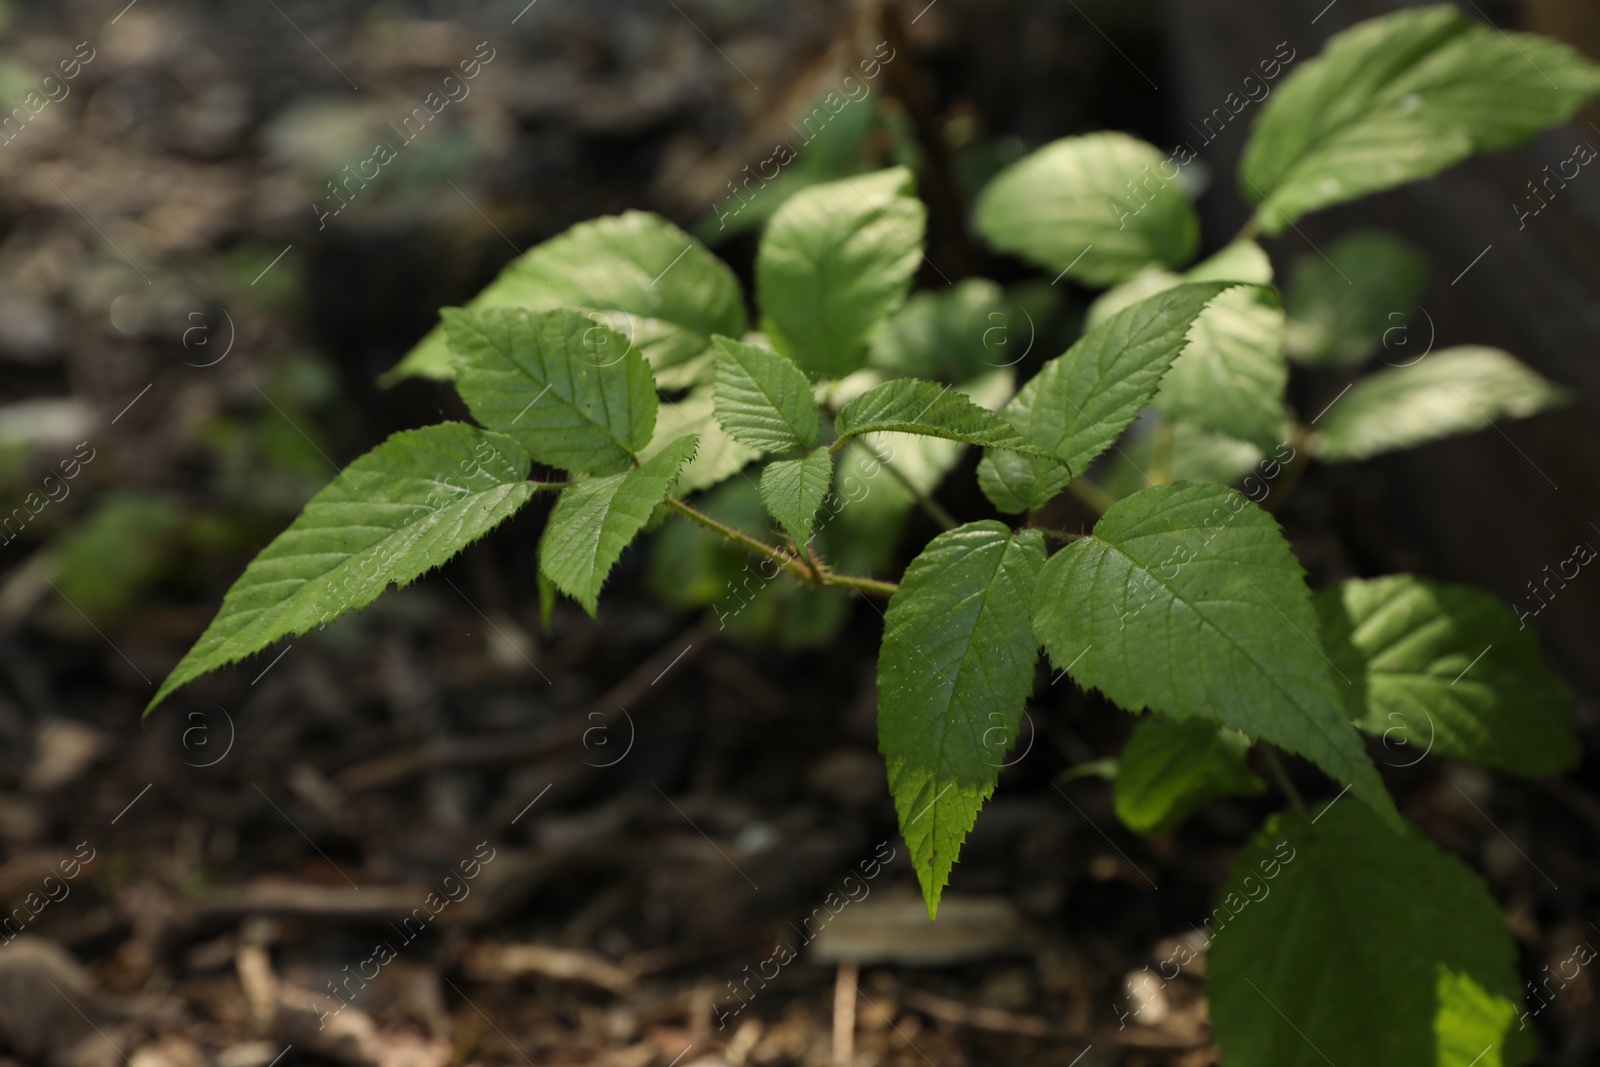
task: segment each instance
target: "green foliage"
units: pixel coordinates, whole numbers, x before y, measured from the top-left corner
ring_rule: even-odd
[[[1446,437],[1486,428],[1503,417],[1521,418],[1570,402],[1571,391],[1552,384],[1500,349],[1473,346],[1438,350],[1413,365],[1382,370],[1360,381],[1319,418],[1320,432],[1312,443],[1319,457],[1328,461],[1356,460]]]
[[[393,374],[449,378],[480,427],[453,422],[398,434],[349,465],[248,568],[150,706],[192,679],[333,619],[443,563],[543,491],[560,491],[538,546],[540,616],[564,593],[594,615],[604,582],[632,541],[656,530],[650,584],[672,607],[709,610],[727,636],[818,648],[838,638],[855,596],[888,597],[878,669],[879,737],[891,792],[930,916],[1015,740],[1043,645],[1053,665],[1140,719],[1119,761],[1083,760],[1079,769],[1110,776],[1118,817],[1140,833],[1167,833],[1213,796],[1260,796],[1249,747],[1265,741],[1308,758],[1345,788],[1320,815],[1276,815],[1247,848],[1211,920],[1214,1028],[1228,1065],[1517,1063],[1527,1060],[1510,939],[1482,885],[1402,821],[1367,750],[1364,730],[1389,767],[1435,753],[1529,776],[1557,773],[1578,760],[1570,703],[1519,618],[1481,591],[1404,576],[1345,583],[1314,598],[1286,535],[1266,511],[1313,460],[1349,461],[1546,410],[1569,395],[1502,351],[1395,339],[1426,278],[1421,257],[1396,237],[1356,233],[1297,269],[1286,316],[1253,226],[1195,267],[1199,226],[1172,162],[1125,134],[1101,133],[1051,143],[1000,172],[977,196],[976,226],[993,245],[1050,272],[1009,292],[982,278],[906,298],[920,265],[926,215],[906,167],[848,177],[875,148],[840,126],[837,158],[817,158],[735,227],[773,210],[754,264],[762,336],[751,335],[734,273],[671,223],[639,212],[582,224],[531,250],[421,342]],[[1509,146],[1563,119],[1600,87],[1596,69],[1560,45],[1483,26],[1444,6],[1363,22],[1293,73],[1263,106],[1239,176],[1261,226],[1274,233],[1308,211],[1432,174],[1473,152]],[[1286,406],[1287,356],[1347,373],[1379,348],[1413,361],[1360,378],[1304,426]],[[1103,287],[1080,337],[1018,386],[1019,371],[1066,279]],[[979,488],[1013,521],[960,522],[937,495],[975,445]],[[1034,525],[1067,514],[1061,493],[1101,514],[1090,535]],[[915,507],[947,530],[922,546],[902,544]],[[900,584],[877,578],[910,555]]]
[[[557,589],[576,600],[593,617],[601,587],[622,552],[648,522],[654,509],[664,500],[682,464],[694,453],[697,439],[691,435],[675,441],[642,466],[612,475],[581,481],[562,492],[541,538],[539,549],[540,571]]]
[[[1140,834],[1160,834],[1176,828],[1208,800],[1218,796],[1258,794],[1265,791],[1265,783],[1249,770],[1245,759],[1251,740],[1237,730],[1216,727],[1199,720],[1172,722],[1156,718],[1142,718],[1136,726],[1118,761],[1113,790],[1116,813],[1123,823]]]
[[[1138,492],[1112,506],[1098,522],[1093,536],[1076,541],[1052,557],[1033,592],[1033,629],[1055,665],[1125,708],[1147,708],[1175,719],[1199,718],[1233,727],[1311,759],[1391,821],[1398,820],[1393,804],[1348,720],[1332,670],[1318,640],[1318,626],[1301,569],[1275,521],[1236,491],[1219,486],[1181,483]]]
[[[980,487],[1001,512],[1016,513],[1042,507],[1095,458],[1112,445],[1155,394],[1162,378],[1185,346],[1188,331],[1207,303],[1228,287],[1228,283],[1206,282],[1175,286],[1125,308],[1092,328],[1062,356],[1048,362],[999,413],[1028,440],[1054,458],[987,452],[979,467]]]
[[[1236,859],[1232,875],[1206,928],[1215,937],[1208,953],[1209,993],[1215,1038],[1227,1063],[1239,1067],[1326,1067],[1327,1062],[1381,1067],[1518,1065],[1531,1058],[1530,1033],[1516,1022],[1522,991],[1516,975],[1514,944],[1495,903],[1474,873],[1409,827],[1391,827],[1360,805],[1344,800],[1327,807],[1313,820],[1289,812],[1272,817]]]
[[[1356,231],[1329,245],[1326,256],[1311,255],[1300,258],[1287,296],[1289,354],[1307,363],[1340,366],[1360,364],[1383,344],[1393,362],[1408,363],[1423,357],[1428,341],[1422,334],[1412,339],[1406,320],[1423,294],[1428,274],[1426,258],[1413,244],[1384,231]]]
[[[1177,267],[1191,259],[1199,247],[1199,221],[1181,186],[1161,169],[1166,162],[1156,147],[1119,133],[1100,133],[1054,141],[1007,168],[986,185],[976,206],[976,227],[995,247],[1090,285],[1117,284],[1146,267]]]
[[[1262,249],[1252,241],[1237,241],[1181,276],[1151,270],[1104,294],[1090,310],[1090,323],[1100,322],[1124,306],[1187,281],[1226,280],[1255,284],[1219,294],[1196,319],[1188,334],[1188,344],[1163,380],[1153,404],[1176,422],[1189,423],[1270,449],[1281,440],[1285,419],[1283,398],[1289,372],[1285,357],[1285,316],[1272,293],[1264,287],[1274,279],[1271,263]]]
[[[519,308],[535,313],[569,307],[592,311],[595,324],[609,324],[659,372],[684,365],[707,349],[712,335],[742,336],[747,325],[740,285],[730,269],[695,239],[662,218],[645,212],[632,211],[582,223],[530,250],[512,262],[466,308],[478,313],[493,308]],[[388,377],[392,381],[412,375],[448,381],[456,375],[446,325],[440,324],[418,343]]]
[[[1354,684],[1345,690],[1351,716],[1361,729],[1383,739],[1391,765],[1411,766],[1433,751],[1514,773],[1540,777],[1572,770],[1580,758],[1569,696],[1544,662],[1536,640],[1511,611],[1489,594],[1474,587],[1443,584],[1412,576],[1400,575],[1367,581],[1352,580],[1318,594],[1316,601],[1329,657]]]
[[[1045,449],[1029,443],[1004,419],[975,404],[950,386],[913,379],[898,379],[875,387],[849,403],[838,414],[835,427],[840,442],[865,433],[886,432],[915,434],[1047,456]]]
[[[1600,70],[1566,46],[1531,34],[1508,33],[1472,19],[1452,4],[1438,4],[1366,21],[1332,38],[1322,55],[1293,71],[1265,104],[1241,161],[1240,188],[1268,233],[1278,233],[1308,212],[1433,175],[1477,152],[1505,149],[1569,118],[1586,99],[1600,91]]]
[[[813,376],[840,377],[862,367],[867,360],[869,340],[880,322],[903,303],[921,259],[927,209],[913,195],[911,173],[902,167],[814,186],[795,194],[775,212],[761,243],[756,266],[757,293],[763,310],[763,327],[776,348]]]
[[[804,450],[814,442],[820,429],[820,417],[808,378],[791,360],[768,349],[719,337],[714,339],[716,362],[714,389],[716,419],[734,439],[762,453],[788,454]]]
[[[287,636],[298,636],[372,602],[391,582],[402,586],[443,563],[519,509],[542,486],[527,480],[532,459],[515,439],[459,423],[446,423],[396,434],[348,466],[307,504],[293,524],[264,548],[229,591],[216,618],[163,683],[147,707],[147,713],[175,689],[208,672],[256,653]]]
[[[784,460],[772,463],[762,472],[759,489],[762,501],[770,514],[777,519],[798,547],[803,549],[809,541],[817,513],[831,485],[833,472],[831,453],[824,449],[818,449],[802,459]]]
[[[595,325],[586,315],[568,309],[535,314],[520,309],[495,308],[481,313],[447,310],[445,324],[460,370],[459,392],[475,418],[490,429],[501,431],[521,441],[535,460],[562,469],[584,473],[611,473],[629,466],[635,454],[650,441],[657,414],[657,395],[649,369],[641,356],[609,328]]]
[[[992,793],[1020,723],[1024,701],[1032,688],[1037,649],[1028,619],[1028,596],[1046,559],[1043,539],[1037,531],[1014,532],[1000,522],[971,523],[936,537],[909,566],[885,614],[885,634],[878,667],[880,749],[887,763],[889,785],[931,919],[961,846],[982,805]]]

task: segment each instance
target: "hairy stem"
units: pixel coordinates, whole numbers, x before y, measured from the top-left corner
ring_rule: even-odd
[[[776,563],[797,580],[807,584],[815,584],[815,579],[808,568],[796,557],[727,525],[669,495],[664,502],[668,507],[689,519],[755,555]]]
[[[817,587],[846,589],[859,593],[889,596],[898,588],[897,584],[871,578],[836,574],[731,527],[669,495],[664,502],[669,508],[754,555],[777,564],[799,583]]]

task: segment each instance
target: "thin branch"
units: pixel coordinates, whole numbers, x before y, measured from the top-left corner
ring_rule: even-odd
[[[1270,773],[1297,813],[1309,817],[1310,813],[1308,808],[1290,779],[1275,749],[1263,743],[1261,751]]]
[[[799,583],[817,587],[847,589],[859,593],[889,597],[898,588],[897,584],[866,577],[836,574],[726,525],[669,495],[664,502],[669,508],[753,554],[777,564]]]
[[[692,521],[718,534],[729,541],[760,557],[776,563],[799,581],[806,584],[814,584],[814,580],[806,567],[798,559],[773,546],[726,525],[669,495],[665,501],[666,505]]]
[[[880,461],[883,468],[910,493],[927,514],[946,531],[955,529],[960,525],[949,512],[940,505],[927,493],[911,482],[909,478],[889,461]]]

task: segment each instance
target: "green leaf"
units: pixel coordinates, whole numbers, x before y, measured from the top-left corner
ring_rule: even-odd
[[[805,450],[815,441],[820,427],[820,416],[809,379],[790,359],[771,350],[721,337],[715,338],[716,366],[714,393],[717,419],[731,437],[763,453],[793,453]]]
[[[532,461],[517,440],[460,423],[446,423],[396,434],[355,461],[310,500],[292,524],[261,551],[227,593],[217,616],[165,681],[147,707],[146,714],[175,689],[204,674],[255,653],[286,636],[299,635],[375,600],[392,583],[403,586],[445,561],[519,509],[541,486],[526,480]]]
[[[687,435],[670,444],[643,466],[620,473],[580,482],[562,492],[542,536],[539,548],[540,570],[557,589],[576,600],[592,617],[596,614],[598,596],[610,570],[667,495],[681,466],[694,454],[698,439]]]
[[[1328,1063],[1369,1067],[1515,1067],[1532,1059],[1532,1034],[1516,1018],[1523,999],[1514,942],[1495,902],[1473,871],[1410,827],[1392,828],[1363,806],[1344,800],[1324,808],[1314,821],[1286,812],[1270,819],[1236,859],[1228,886],[1205,926],[1214,937],[1208,952],[1208,991],[1216,1041],[1228,1067],[1327,1067]]]
[[[1025,701],[1033,686],[1037,646],[1029,627],[1027,599],[1046,557],[1042,536],[1032,529],[1015,534],[1000,522],[974,522],[937,536],[909,566],[888,606],[878,668],[879,741],[899,819],[931,918],[962,844],[984,802],[993,793],[1007,751],[1015,740]]]
[[[1052,454],[1054,460],[990,450],[979,464],[980,487],[1000,511],[1016,513],[1044,506],[1097,456],[1111,446],[1155,394],[1162,379],[1185,346],[1189,330],[1208,302],[1234,283],[1208,281],[1176,286],[1129,306],[1092,328],[1062,356],[1048,362],[999,413],[1028,441]]]
[[[942,289],[914,293],[900,310],[881,324],[872,337],[870,359],[872,365],[898,375],[957,382],[965,381],[993,368],[1013,365],[1028,352],[1037,332],[1029,314],[1006,298],[999,285],[987,279],[969,278]]]
[[[831,454],[825,449],[818,449],[804,458],[773,462],[763,471],[760,481],[760,496],[769,513],[779,521],[802,552],[810,539],[816,515],[831,486],[833,471]]]
[[[867,433],[882,432],[907,433],[1044,455],[1044,450],[1028,442],[1005,419],[975,404],[952,386],[913,379],[897,379],[874,387],[845,406],[835,420],[836,437],[841,441]]]
[[[1357,683],[1347,691],[1349,711],[1360,729],[1382,738],[1386,753],[1380,758],[1394,766],[1412,766],[1432,752],[1457,757],[1505,771],[1532,776],[1553,775],[1574,769],[1580,757],[1569,696],[1544,661],[1535,634],[1495,597],[1475,587],[1441,584],[1407,574],[1365,581],[1351,580],[1317,595],[1316,602],[1329,655],[1341,671]]]
[[[819,185],[798,192],[773,214],[757,255],[756,280],[765,331],[777,350],[789,356],[813,377],[843,377],[866,363],[869,339],[876,326],[902,304],[921,259],[927,211],[914,195],[911,172],[903,167]]]
[[[1037,150],[1001,172],[982,191],[976,204],[976,227],[993,246],[1094,287],[1115,284],[1150,266],[1178,267],[1193,257],[1199,245],[1198,218],[1177,179],[1177,169],[1155,147],[1121,133],[1109,132],[1060,139]],[[1172,166],[1172,175],[1162,175],[1163,166]]]
[[[570,306],[592,311],[596,324],[609,324],[658,371],[676,367],[708,349],[712,335],[741,336],[747,327],[741,286],[731,270],[698,241],[664,219],[646,212],[633,211],[583,222],[512,260],[497,278],[466,306],[477,313],[495,307],[519,307],[535,313]],[[447,345],[445,325],[435,327],[385,378],[387,383],[414,375],[448,381],[456,372]]]
[[[1284,396],[1289,373],[1284,354],[1285,315],[1266,288],[1239,288],[1218,295],[1190,327],[1187,346],[1174,362],[1154,400],[1154,406],[1168,416],[1269,449],[1281,441],[1285,421]],[[1263,287],[1273,280],[1272,262],[1254,241],[1237,241],[1180,276],[1164,271],[1146,271],[1102,295],[1091,307],[1087,321],[1092,328],[1120,310],[1185,281],[1229,280]]]
[[[1484,429],[1503,417],[1520,418],[1571,402],[1571,391],[1551,383],[1502,350],[1487,347],[1465,346],[1437,351],[1413,365],[1379,371],[1360,381],[1318,418],[1320,432],[1311,442],[1313,453],[1329,462],[1356,460],[1445,437]]]
[[[1034,630],[1055,662],[1086,688],[1095,688],[1129,711],[1145,708],[1178,720],[1197,718],[1228,725],[1307,757],[1391,820],[1399,820],[1394,805],[1349,721],[1339,688],[1355,682],[1335,676],[1323,649],[1302,570],[1276,522],[1239,493],[1223,486],[1180,483],[1141,491],[1113,505],[1097,523],[1093,536],[1074,542],[1051,558],[1033,592]]]
[[[1286,419],[1284,396],[1288,381],[1288,366],[1284,355],[1285,315],[1268,289],[1242,288],[1221,293],[1196,321],[1189,335],[1189,345],[1172,366],[1152,404],[1172,419],[1183,420],[1269,450],[1283,441]]]
[[[1249,740],[1238,731],[1196,720],[1173,722],[1150,717],[1139,720],[1120,757],[1113,787],[1116,814],[1127,827],[1141,834],[1160,834],[1174,829],[1209,800],[1219,796],[1259,794],[1266,786],[1246,765]]]
[[[509,308],[493,308],[481,313],[449,309],[444,312],[449,341],[459,363],[458,391],[475,418],[488,427],[515,436],[538,462],[579,473],[611,473],[628,467],[653,434],[658,402],[652,376],[642,357],[607,328],[595,325],[584,313],[568,309],[539,313]]]
[[[1415,246],[1391,233],[1373,230],[1353,232],[1332,244],[1325,255],[1304,256],[1297,265],[1288,294],[1287,349],[1292,356],[1308,363],[1344,367],[1365,361],[1381,344],[1391,354],[1385,358],[1397,364],[1414,362],[1425,354],[1432,337],[1412,336],[1406,320],[1421,298],[1428,276],[1427,257]]]
[[[686,434],[695,434],[699,440],[699,446],[693,458],[683,465],[674,484],[674,492],[683,495],[705,490],[722,482],[759,457],[759,451],[735,440],[727,434],[715,416],[712,386],[700,386],[676,402],[660,403],[654,435],[650,443],[638,454],[641,461],[648,461]]]
[[[1565,122],[1600,86],[1600,70],[1563,44],[1531,34],[1509,33],[1471,19],[1451,4],[1438,4],[1365,21],[1331,39],[1321,56],[1294,70],[1265,103],[1241,161],[1240,186],[1268,233],[1277,233],[1308,212],[1433,175],[1477,152],[1499,150],[1526,141],[1539,131]]]

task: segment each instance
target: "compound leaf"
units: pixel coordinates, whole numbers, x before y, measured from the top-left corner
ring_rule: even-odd
[[[1344,799],[1324,808],[1314,821],[1287,811],[1271,818],[1238,856],[1226,891],[1206,925],[1215,936],[1208,954],[1209,993],[1215,1038],[1229,1067],[1326,1067],[1328,1063],[1396,1067],[1516,1067],[1532,1058],[1531,1032],[1516,1019],[1522,1000],[1514,943],[1495,901],[1475,873],[1409,826],[1391,827],[1363,806]]]
[[[763,314],[763,328],[775,346],[814,377],[842,377],[861,368],[867,360],[869,339],[877,326],[903,303],[921,258],[927,211],[914,195],[911,171],[899,167],[875,173],[813,186],[796,193],[774,213],[761,243],[756,264],[757,291]]]
[[[1431,752],[1462,758],[1504,771],[1533,776],[1553,775],[1573,769],[1579,758],[1570,698],[1545,662],[1534,634],[1497,598],[1472,586],[1442,584],[1406,574],[1368,580],[1351,580],[1316,595],[1327,651],[1339,669],[1356,683],[1347,692],[1350,714],[1360,729],[1382,738],[1393,766],[1412,766]]]
[[[539,549],[540,571],[555,587],[575,600],[593,617],[596,612],[598,596],[610,570],[668,494],[681,466],[694,454],[698,439],[691,434],[673,441],[642,466],[621,473],[582,481],[562,492],[542,536]]]
[[[1047,363],[999,413],[1032,444],[1049,452],[1053,459],[990,450],[979,464],[980,487],[1000,511],[1016,513],[1044,506],[1097,456],[1111,446],[1156,393],[1162,378],[1185,347],[1191,326],[1212,298],[1235,283],[1210,281],[1176,285],[1121,310],[1094,326],[1063,355]]]
[[[1144,490],[1115,503],[1098,522],[1093,535],[1070,544],[1049,560],[1033,593],[1034,630],[1055,664],[1065,667],[1084,688],[1096,688],[1128,710],[1148,709],[1178,720],[1198,718],[1231,726],[1311,759],[1388,819],[1399,821],[1393,803],[1348,719],[1339,687],[1354,680],[1335,679],[1318,639],[1317,621],[1301,569],[1275,520],[1236,491],[1219,485],[1180,483]]]
[[[878,668],[879,744],[886,761],[890,789],[930,916],[934,916],[950,871],[983,803],[993,793],[1006,753],[1016,736],[1025,700],[1032,688],[1038,647],[1029,628],[1027,598],[1045,560],[1043,537],[1034,529],[1015,534],[1000,522],[983,520],[938,535],[909,566],[888,606]]]
[[[793,453],[803,451],[815,441],[820,427],[820,416],[809,379],[791,360],[775,351],[717,336],[713,342],[717,359],[713,390],[717,420],[732,438],[764,453]]]
[[[1150,266],[1179,266],[1194,256],[1199,242],[1199,221],[1174,173],[1165,178],[1159,172],[1166,161],[1157,148],[1121,133],[1109,132],[1066,138],[1050,143],[1011,165],[988,183],[977,200],[975,223],[980,232],[996,247],[1089,285],[1113,285]]]
[[[1002,417],[977,405],[952,386],[913,379],[898,379],[880,384],[848,403],[838,414],[835,424],[838,439],[842,440],[868,433],[893,432],[935,437],[970,444],[1048,455],[1043,449],[1027,441]]]
[[[1265,783],[1250,770],[1245,762],[1250,740],[1238,731],[1197,720],[1174,722],[1151,717],[1140,719],[1123,750],[1113,784],[1115,810],[1123,823],[1140,834],[1159,834],[1174,829],[1209,799],[1220,796],[1257,794],[1265,791]]]
[[[1458,434],[1480,430],[1505,417],[1520,418],[1571,402],[1571,391],[1550,382],[1501,349],[1465,346],[1434,352],[1415,364],[1379,371],[1362,380],[1318,418],[1320,433],[1312,440],[1313,452],[1326,461],[1356,460]]]
[[[1563,44],[1536,35],[1506,32],[1469,18],[1452,4],[1438,4],[1368,20],[1332,38],[1321,56],[1297,68],[1266,102],[1240,163],[1240,186],[1268,233],[1277,233],[1308,212],[1436,174],[1474,153],[1508,148],[1566,120],[1600,88],[1600,70]]]
[[[802,552],[810,539],[817,513],[832,484],[833,471],[831,455],[826,449],[817,449],[804,458],[772,462],[762,473],[759,485],[761,499],[769,513],[780,523]]]
[[[1426,353],[1426,343],[1414,343],[1405,321],[1423,294],[1428,275],[1427,259],[1415,245],[1383,230],[1354,231],[1331,244],[1324,256],[1306,256],[1298,262],[1288,294],[1287,349],[1292,356],[1306,363],[1337,366],[1358,365],[1383,344],[1396,363],[1411,363]]]
[[[597,326],[587,316],[571,308],[534,314],[519,308],[492,308],[480,313],[446,308],[445,324],[459,367],[458,391],[475,418],[485,425],[518,438],[538,462],[574,472],[601,474],[625,469],[652,438],[658,402],[652,374],[642,357],[607,327]]]
[[[461,423],[446,423],[398,433],[356,460],[311,499],[293,523],[261,551],[227,593],[217,616],[163,683],[147,707],[146,714],[174,690],[201,675],[260,651],[283,637],[299,635],[374,601],[392,582],[402,586],[443,563],[519,509],[541,486],[527,480],[532,458],[515,439]]]
[[[533,248],[508,264],[497,278],[466,305],[468,311],[480,312],[492,307],[519,307],[535,313],[570,306],[591,311],[594,324],[610,325],[657,370],[677,367],[708,349],[712,335],[741,336],[747,327],[741,286],[730,269],[697,240],[663,218],[647,212],[631,211],[586,221]],[[442,324],[430,331],[384,379],[389,383],[412,375],[448,381],[456,374],[447,343],[446,327]]]

